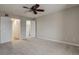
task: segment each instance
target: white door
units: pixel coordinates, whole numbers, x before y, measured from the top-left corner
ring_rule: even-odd
[[[31,22],[31,26],[30,35],[31,37],[35,37],[35,21],[33,19]]]
[[[30,36],[31,25],[31,21],[29,20],[27,20],[26,23],[26,38],[29,38]]]

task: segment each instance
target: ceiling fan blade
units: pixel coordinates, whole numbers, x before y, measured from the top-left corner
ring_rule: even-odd
[[[25,6],[22,7],[24,8],[31,9]]]
[[[41,5],[37,4],[35,5],[35,9],[36,9]]]
[[[34,10],[37,9],[40,5],[39,4],[35,4],[35,5],[30,8]]]
[[[34,10],[33,9],[34,14],[36,14],[38,13]]]
[[[36,9],[36,11],[43,12],[45,11],[42,9]]]

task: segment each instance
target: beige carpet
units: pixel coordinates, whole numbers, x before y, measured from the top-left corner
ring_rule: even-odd
[[[46,40],[36,39],[32,38],[34,39],[20,40],[15,40],[11,42],[3,44],[0,44],[0,55],[64,55],[67,54],[65,55],[79,54],[79,47],[69,45],[57,43],[50,41]]]

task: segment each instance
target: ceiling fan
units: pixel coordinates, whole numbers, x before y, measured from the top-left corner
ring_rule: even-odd
[[[24,6],[22,7],[30,10],[29,11],[30,13],[32,10],[35,15],[39,13],[36,12],[44,12],[44,9],[37,9],[41,6],[38,4],[33,5],[31,8]]]

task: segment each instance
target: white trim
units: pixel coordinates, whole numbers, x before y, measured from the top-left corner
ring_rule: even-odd
[[[46,37],[47,38],[41,37],[37,37],[37,39],[42,39],[51,41],[59,43],[67,44],[68,45],[79,46],[79,44],[68,42],[56,40],[51,39]]]

